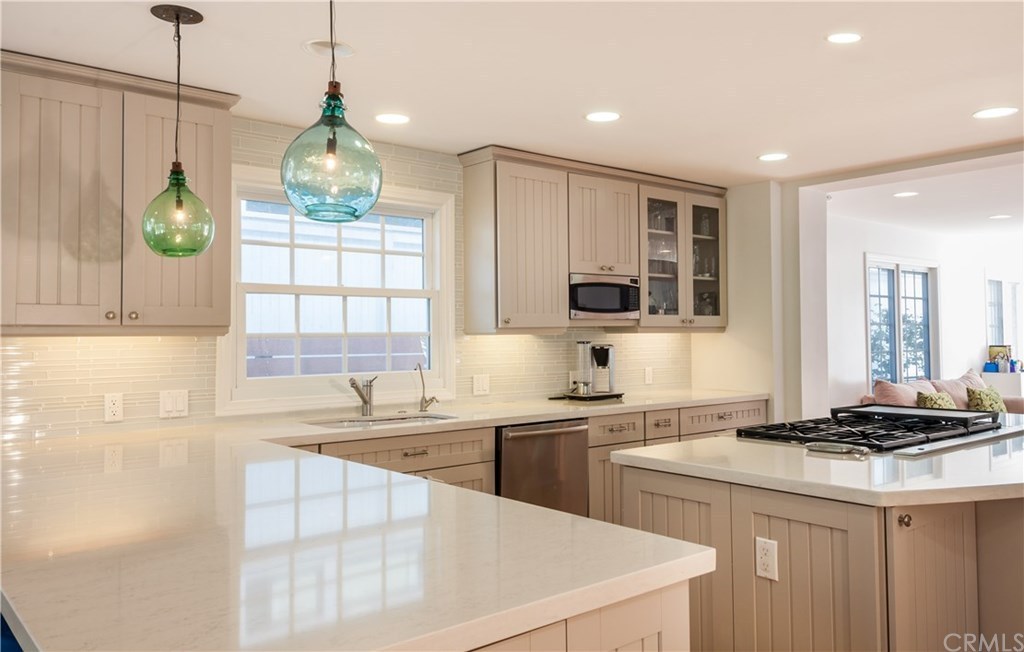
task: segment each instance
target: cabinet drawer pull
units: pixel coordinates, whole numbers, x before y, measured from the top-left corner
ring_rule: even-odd
[[[104,317],[108,320],[114,320],[118,314],[114,311],[107,311],[104,315]]]
[[[731,420],[735,417],[734,413],[730,412],[724,413],[718,413],[717,417],[719,421]]]
[[[668,418],[664,418],[660,419],[656,419],[654,422],[654,426],[659,428],[662,427],[670,427],[672,424],[672,419]]]
[[[625,424],[621,424],[617,425],[612,425],[607,427],[606,430],[612,433],[619,432],[623,432],[629,430],[629,425]]]
[[[898,524],[903,527],[910,527],[912,523],[912,519],[911,515],[907,514],[900,514],[897,520]]]
[[[419,450],[411,451],[403,451],[402,455],[404,459],[405,458],[422,456],[426,456],[429,454],[428,449],[424,448]]]
[[[129,319],[133,320],[137,320],[139,317],[139,313],[135,311],[133,311],[129,313]]]

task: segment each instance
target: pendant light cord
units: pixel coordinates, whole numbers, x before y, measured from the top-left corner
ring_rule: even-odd
[[[179,140],[180,112],[181,103],[180,99],[181,75],[181,45],[180,26],[181,22],[180,15],[176,13],[175,18],[175,26],[174,41],[176,45],[176,120],[175,124],[174,157],[175,161],[180,161],[178,147]]]
[[[330,31],[331,53],[331,76],[330,81],[332,82],[336,81],[335,42],[335,9],[334,0],[329,0]]]

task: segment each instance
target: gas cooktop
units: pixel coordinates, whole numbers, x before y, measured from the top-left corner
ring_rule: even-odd
[[[875,405],[861,405],[842,408],[833,408],[830,417],[761,425],[737,429],[737,437],[753,438],[800,443],[823,443],[859,447],[878,452],[885,452],[965,437],[996,430],[1001,426],[998,413],[955,410],[942,410]],[[833,452],[845,452],[837,448],[833,448]]]

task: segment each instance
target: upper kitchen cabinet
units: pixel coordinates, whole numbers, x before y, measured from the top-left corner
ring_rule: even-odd
[[[726,297],[725,222],[724,201],[720,198],[654,187],[640,186],[641,224],[641,252],[646,263],[641,272],[641,290],[647,297],[647,306],[641,316],[640,327],[681,328],[721,328],[727,326]]]
[[[638,184],[587,175],[569,174],[569,272],[585,274],[609,274],[637,276],[640,270],[638,239],[639,235],[637,194]]]
[[[568,327],[568,214],[567,173],[556,169],[487,158],[464,167],[465,305],[465,332],[472,333],[514,332],[520,329],[564,329]]]
[[[205,201],[215,219],[215,238],[209,249],[199,256],[183,258],[168,258],[153,254],[142,238],[142,216],[150,201],[166,188],[170,164],[174,159],[175,102],[130,92],[124,94],[124,134],[126,143],[124,163],[123,306],[128,326],[228,327],[230,317],[231,189],[230,137],[230,118],[227,111],[189,104],[182,104],[180,132],[180,157],[192,191]]]
[[[103,325],[119,323],[121,304],[121,257],[122,97],[117,91],[5,72],[2,77],[2,251],[3,255],[2,324]]]
[[[194,191],[207,203],[216,220],[216,236],[211,249],[196,258],[166,259],[150,251],[142,239],[141,217],[150,200],[165,188],[173,156],[174,85],[66,63],[3,52],[2,307],[1,321],[6,334],[224,333],[229,325],[231,212],[229,108],[238,96],[183,87],[180,155]]]

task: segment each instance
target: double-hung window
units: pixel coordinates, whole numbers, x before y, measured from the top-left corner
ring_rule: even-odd
[[[935,299],[935,268],[868,258],[867,266],[867,323],[870,378],[872,382],[878,379],[899,382],[931,378],[933,358]]]
[[[989,279],[986,282],[988,341],[988,345],[1009,345],[1015,356],[1018,350],[1020,326],[1019,313],[1019,307],[1020,283]]]
[[[421,364],[428,382],[428,390],[443,396],[451,390],[452,362],[453,266],[451,262],[451,195],[413,190],[385,192],[373,211],[358,221],[342,224],[314,222],[300,215],[287,202],[278,187],[242,182],[236,185],[237,232],[235,301],[230,339],[232,378],[219,383],[218,406],[220,413],[269,410],[276,401],[278,409],[355,403],[357,397],[348,387],[347,378],[381,376],[374,386],[377,403],[418,399],[416,367]],[[230,400],[221,400],[221,390],[230,392]]]

